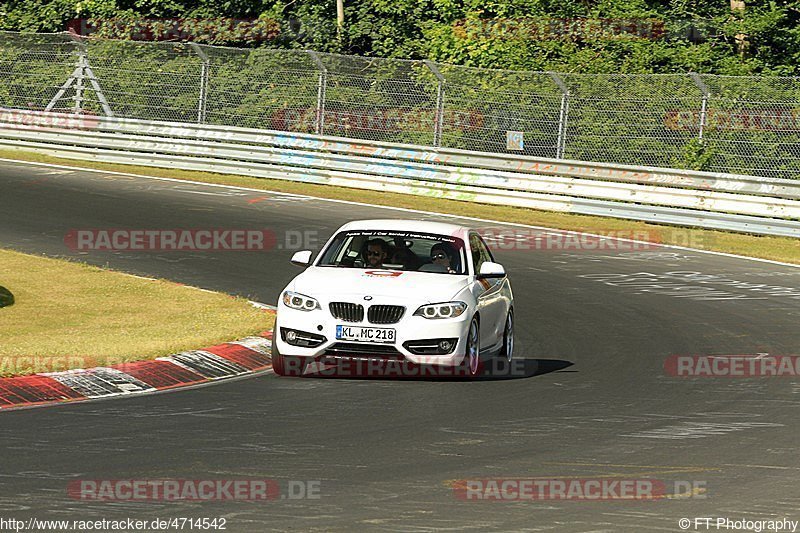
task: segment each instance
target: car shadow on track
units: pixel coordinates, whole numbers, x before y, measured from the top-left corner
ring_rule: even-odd
[[[493,360],[485,365],[482,373],[478,379],[483,380],[500,380],[529,378],[563,370],[574,365],[570,361],[555,359],[515,359],[510,365],[507,361],[497,360]]]
[[[377,379],[378,380],[395,379],[407,381],[489,381],[525,379],[563,370],[574,365],[570,361],[554,359],[516,359],[511,362],[494,359],[485,363],[479,377],[468,377],[464,369],[456,369],[448,367],[436,367],[403,363],[395,365],[387,364],[316,365],[308,368],[303,375],[304,378]]]
[[[0,307],[10,306],[15,302],[13,294],[9,290],[4,287],[0,286]]]

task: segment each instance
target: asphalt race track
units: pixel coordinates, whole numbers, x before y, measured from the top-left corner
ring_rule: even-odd
[[[800,378],[678,378],[665,371],[665,360],[674,355],[800,355],[800,268],[665,247],[653,250],[500,250],[495,253],[512,278],[517,310],[517,356],[526,359],[522,375],[489,377],[478,381],[365,379],[259,377],[174,393],[0,413],[3,458],[0,468],[0,517],[51,519],[226,517],[229,531],[349,529],[404,531],[483,529],[542,531],[679,531],[680,517],[727,517],[734,519],[800,518],[800,422]],[[322,242],[344,221],[361,218],[443,218],[286,195],[14,163],[0,162],[0,247],[73,258],[141,275],[154,276],[274,303],[284,285],[299,271],[288,262],[291,241],[301,232]],[[319,481],[319,498],[260,502],[83,502],[68,497],[66,487],[70,479],[222,479],[267,478],[280,481]],[[465,501],[455,496],[452,481],[506,478],[649,479],[695,483],[693,496],[645,501]],[[278,247],[268,252],[75,252],[65,245],[64,237],[71,229],[154,229],[199,228],[266,229],[276,232]],[[758,291],[729,280],[786,288]],[[471,221],[477,228],[497,225]]]

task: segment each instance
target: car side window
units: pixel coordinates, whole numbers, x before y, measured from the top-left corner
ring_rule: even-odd
[[[493,262],[493,257],[483,241],[477,233],[471,233],[469,239],[475,274],[476,275],[480,272],[480,268],[483,263],[488,261]]]
[[[480,235],[478,235],[478,239],[481,245],[482,252],[482,256],[484,259],[484,261],[495,262],[495,260],[491,252],[491,251],[486,243]]]

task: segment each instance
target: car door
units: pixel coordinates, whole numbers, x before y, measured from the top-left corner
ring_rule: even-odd
[[[498,349],[502,341],[503,329],[505,318],[505,300],[502,289],[506,278],[477,279],[481,264],[488,261],[494,262],[494,258],[483,240],[477,232],[471,232],[469,239],[475,278],[473,290],[478,302],[478,311],[481,317],[480,324],[481,351]]]

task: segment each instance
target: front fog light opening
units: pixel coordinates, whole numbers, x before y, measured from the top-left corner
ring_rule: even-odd
[[[313,333],[290,329],[288,328],[280,328],[281,339],[288,344],[299,347],[312,348],[316,347],[327,341],[326,337]]]
[[[403,344],[403,347],[414,355],[446,355],[453,352],[458,342],[458,338],[441,338],[437,339],[428,339],[408,341]]]

